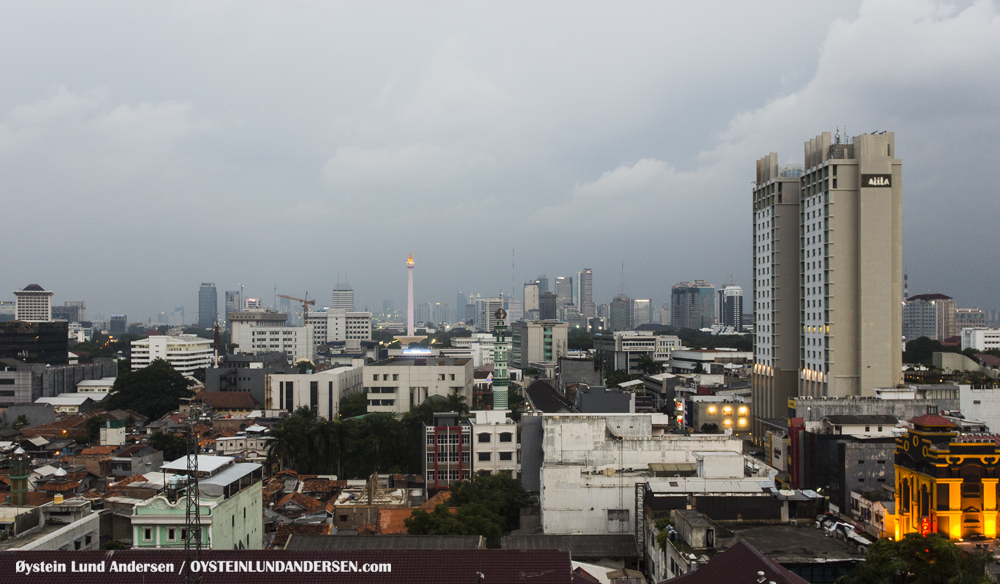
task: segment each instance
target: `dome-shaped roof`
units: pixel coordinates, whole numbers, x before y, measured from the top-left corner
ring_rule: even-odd
[[[25,291],[44,291],[44,290],[40,285],[36,284],[30,284],[23,289]]]
[[[60,468],[54,472],[54,476],[61,477],[63,477],[67,475],[67,473],[64,469]]]
[[[14,451],[14,454],[19,455],[25,454],[25,450],[23,448],[19,447]]]

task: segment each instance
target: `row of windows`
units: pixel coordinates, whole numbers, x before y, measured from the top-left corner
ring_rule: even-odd
[[[428,471],[427,481],[445,482],[459,480],[460,475],[462,479],[469,479],[471,474],[469,469],[462,469],[461,476],[458,470],[442,470],[438,473],[436,479],[436,474],[434,470]]]
[[[513,438],[513,434],[509,432],[503,432],[499,434],[499,442],[512,442]],[[491,433],[480,433],[477,437],[478,443],[489,443],[491,440]]]
[[[513,452],[498,452],[498,459],[501,461],[513,461]],[[483,462],[487,462],[491,461],[491,452],[480,452],[477,457],[478,461]]]

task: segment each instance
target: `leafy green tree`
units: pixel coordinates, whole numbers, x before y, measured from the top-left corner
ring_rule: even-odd
[[[91,444],[98,442],[100,435],[100,429],[104,424],[105,421],[103,415],[94,415],[87,419],[84,425],[86,430],[88,439]]]
[[[358,416],[367,413],[368,401],[366,392],[357,392],[341,398],[339,406],[339,413],[341,418],[349,418]]]
[[[930,365],[932,361],[933,353],[942,351],[942,347],[940,342],[926,337],[919,337],[919,338],[908,341],[902,358],[904,363]]]
[[[192,397],[194,393],[189,386],[190,381],[165,361],[157,358],[147,367],[138,370],[119,374],[106,401],[106,409],[130,409],[152,419],[157,419],[170,412],[178,409],[182,398]]]
[[[608,374],[604,384],[608,387],[616,387],[621,383],[629,381],[637,377],[627,373],[627,371],[619,369]]]
[[[658,363],[652,358],[650,354],[647,353],[640,356],[637,365],[640,370],[646,375],[654,375],[662,372],[663,368],[662,364]]]
[[[119,541],[115,540],[110,540],[102,545],[100,549],[103,550],[124,550],[131,549],[127,545]]]
[[[989,551],[967,553],[938,534],[922,535],[911,532],[899,541],[878,540],[870,548],[863,563],[859,564],[855,574],[841,576],[835,584],[989,584],[991,580],[986,574],[986,568],[992,560]]]
[[[299,374],[304,374],[310,371],[315,371],[316,367],[310,360],[306,359],[297,360],[293,366],[297,370]]]
[[[438,505],[431,514],[421,509],[414,510],[413,514],[404,523],[410,535],[481,535],[486,539],[488,548],[500,548],[501,526],[502,522],[501,518],[486,506],[478,503],[459,507],[457,513],[453,513],[444,505]]]
[[[700,429],[701,433],[710,434],[717,434],[722,433],[718,425],[714,423],[704,423]]]
[[[19,430],[29,424],[29,422],[25,414],[20,414],[12,425],[12,429]]]
[[[568,336],[567,346],[569,350],[589,350],[593,349],[593,336],[589,333],[585,331],[581,331],[571,330]]]
[[[187,447],[186,440],[180,436],[157,431],[151,435],[148,442],[151,447],[162,452],[164,461],[172,461],[187,455]]]
[[[501,520],[502,531],[512,531],[519,528],[521,507],[529,506],[532,502],[532,497],[524,488],[519,481],[506,472],[490,475],[477,475],[470,481],[452,483],[452,490],[451,503],[461,507],[465,505],[483,505],[498,516]]]

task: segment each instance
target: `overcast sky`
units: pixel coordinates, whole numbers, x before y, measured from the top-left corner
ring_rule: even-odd
[[[1000,308],[995,252],[1000,212],[1000,7],[994,2],[881,0],[829,2],[510,2],[478,3],[100,2],[48,3],[3,2],[0,37],[0,299],[32,282],[56,292],[53,302],[86,299],[91,316],[127,313],[133,322],[182,305],[193,320],[201,281],[215,282],[221,292],[244,284],[248,296],[309,295],[326,304],[339,275],[355,289],[359,309],[405,299],[407,253],[415,256],[416,301],[454,303],[457,291],[496,295],[543,273],[552,278],[593,267],[595,302],[606,302],[621,289],[623,261],[625,293],[667,304],[672,283],[701,278],[720,286],[731,277],[749,293],[751,266],[751,191],[757,159],[775,150],[783,162],[802,162],[803,142],[824,131],[894,131],[903,169],[904,261],[912,293],[930,291],[952,295],[962,307]]]

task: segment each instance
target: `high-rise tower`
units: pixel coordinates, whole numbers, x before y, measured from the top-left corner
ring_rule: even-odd
[[[350,312],[354,312],[354,292],[349,283],[340,283],[339,280],[336,286],[332,291],[331,304],[330,309],[342,309]]]
[[[789,396],[871,396],[877,387],[892,387],[901,382],[902,287],[901,220],[901,160],[896,158],[893,132],[859,135],[848,144],[826,132],[805,143],[804,169],[779,168],[774,152],[758,161],[754,198],[754,281],[755,367],[753,379],[755,414],[761,417],[783,417]]]
[[[592,278],[593,274],[591,268],[586,268],[578,274],[579,286],[579,304],[582,315],[586,318],[594,317],[596,314],[596,308],[593,299]]]
[[[407,309],[407,335],[413,337],[415,333],[414,320],[414,304],[413,281],[413,271],[415,263],[410,253],[406,264],[408,271],[408,286]]]
[[[37,284],[30,284],[22,290],[15,290],[15,320],[30,322],[48,322],[52,321],[51,299],[55,292],[45,290]]]
[[[218,310],[217,297],[217,291],[214,283],[202,283],[199,289],[199,300],[198,327],[206,330],[213,329]]]

